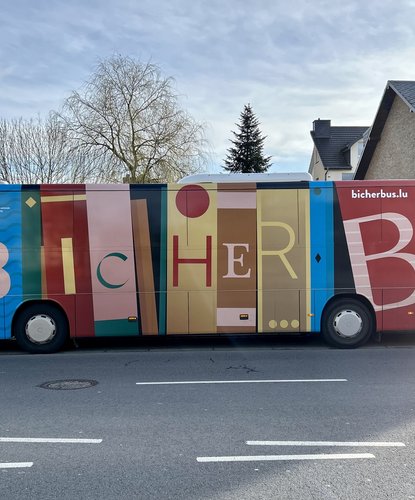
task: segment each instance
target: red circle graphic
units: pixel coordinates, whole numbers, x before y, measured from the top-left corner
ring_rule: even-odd
[[[195,218],[202,216],[206,212],[209,207],[210,202],[208,192],[203,187],[196,185],[186,185],[177,192],[176,199],[176,206],[180,213],[186,217]]]

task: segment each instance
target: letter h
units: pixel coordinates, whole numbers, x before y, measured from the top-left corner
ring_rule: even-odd
[[[211,287],[212,256],[212,236],[206,236],[206,258],[179,258],[179,235],[173,235],[173,287],[177,287],[179,279],[179,264],[206,264],[206,286]]]

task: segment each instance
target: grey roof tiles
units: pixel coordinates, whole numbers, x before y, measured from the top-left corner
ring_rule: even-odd
[[[347,152],[351,145],[362,138],[368,127],[352,126],[330,126],[330,136],[325,138],[316,137],[315,131],[311,131],[312,138],[325,168],[332,169],[344,169],[351,168],[349,156]]]
[[[398,95],[406,102],[413,112],[415,112],[415,81],[392,81],[394,80],[388,82],[388,85],[393,88]]]

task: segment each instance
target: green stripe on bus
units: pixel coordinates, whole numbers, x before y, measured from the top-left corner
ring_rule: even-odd
[[[40,195],[39,191],[31,190],[23,190],[21,198],[22,230],[22,257],[23,279],[23,296],[29,295],[33,298],[41,298],[42,294],[41,273],[41,210]]]
[[[104,337],[113,336],[138,336],[138,322],[130,322],[126,319],[120,319],[116,320],[94,321],[95,331],[95,335]]]

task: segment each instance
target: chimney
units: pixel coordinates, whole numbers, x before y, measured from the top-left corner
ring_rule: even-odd
[[[314,137],[322,139],[325,138],[330,139],[331,120],[322,120],[318,119],[313,121],[313,127]]]

